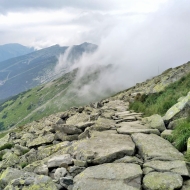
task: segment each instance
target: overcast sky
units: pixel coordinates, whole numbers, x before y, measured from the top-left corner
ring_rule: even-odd
[[[55,44],[67,45],[78,44],[86,41],[99,44],[104,37],[108,35],[111,30],[119,25],[123,25],[123,30],[126,30],[130,31],[132,27],[135,27],[149,17],[154,12],[164,9],[168,5],[168,0],[52,0],[0,0],[0,44],[17,42],[27,46],[35,46],[37,49]]]
[[[190,40],[189,36],[190,32],[190,0],[95,0],[0,0],[0,44],[13,43],[19,43],[28,46],[32,46],[38,49],[56,44],[65,45],[73,45],[85,42],[96,43],[99,47],[97,52],[91,56],[85,55],[76,63],[81,71],[81,76],[87,72],[90,72],[88,68],[89,64],[97,67],[104,65],[114,64],[115,68],[114,72],[103,73],[98,80],[89,85],[83,89],[83,94],[87,92],[100,93],[108,88],[115,90],[119,90],[124,89],[136,83],[159,74],[166,69],[180,65],[190,60]],[[59,66],[66,63],[60,61]]]

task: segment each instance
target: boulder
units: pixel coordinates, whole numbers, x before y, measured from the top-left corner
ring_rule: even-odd
[[[61,177],[65,177],[67,174],[67,170],[66,169],[62,167],[63,168],[57,168],[54,174],[54,178],[56,179],[60,179]]]
[[[171,139],[172,135],[172,131],[174,130],[165,130],[161,133],[161,137],[167,140]]]
[[[76,123],[76,127],[82,130],[85,130],[86,128],[91,126],[95,124],[94,122],[81,122],[77,124]]]
[[[62,124],[60,125],[55,125],[55,131],[59,131],[57,132],[62,133],[69,135],[73,135],[82,133],[82,130],[78,128],[73,125]]]
[[[161,132],[165,130],[166,129],[165,126],[164,122],[161,116],[157,114],[153,115],[149,117],[143,118],[142,121],[143,122],[151,128],[156,129],[157,129]]]
[[[87,139],[83,139],[79,141],[74,143],[71,147],[70,151],[69,152],[75,156],[77,160],[87,161],[89,163],[100,164],[104,163],[109,162],[122,157],[126,155],[130,156],[134,154],[135,150],[135,145],[132,140],[130,136],[111,133],[110,133],[106,131],[104,132],[97,132],[92,135],[91,138]]]
[[[155,160],[148,162],[144,163],[143,167],[146,171],[146,168],[150,168],[154,170],[151,171],[166,172],[167,170],[167,172],[171,172],[176,173],[183,176],[187,176],[188,178],[189,174],[188,169],[187,169],[185,161],[178,160],[172,161],[164,161]]]
[[[101,131],[108,130],[115,127],[115,121],[113,120],[108,119],[99,117],[98,120],[95,121],[95,125],[94,125],[90,128],[94,130]]]
[[[50,177],[41,175],[37,175],[34,173],[24,171],[12,168],[8,168],[1,174],[0,179],[0,189],[7,189],[5,190],[14,189],[18,189],[21,185],[24,186],[22,189],[33,190],[31,189],[40,190],[45,190],[49,189],[53,190],[57,190],[57,189]]]
[[[161,133],[157,130],[159,129],[153,129],[149,128],[146,126],[139,124],[129,124],[133,122],[128,123],[126,122],[124,123],[122,123],[121,127],[117,129],[117,132],[120,134],[128,134],[130,135],[134,133],[143,133],[150,134],[150,133],[159,135]]]
[[[48,168],[51,168],[58,167],[62,164],[72,165],[71,164],[73,163],[72,158],[70,155],[71,154],[66,154],[62,155],[53,157],[52,158],[48,160],[47,164]]]
[[[161,173],[157,172],[151,172],[144,177],[143,182],[143,186],[145,190],[173,190],[178,189],[182,187],[183,181],[182,177],[178,174],[173,173],[169,172],[165,172]]]
[[[28,142],[27,145],[27,147],[31,148],[32,147],[40,146],[40,145],[52,143],[54,139],[54,134],[46,134],[48,135],[40,136],[37,138],[33,139],[33,140]]]
[[[84,113],[76,113],[76,114],[70,117],[66,120],[66,124],[69,125],[76,125],[81,122],[85,122],[89,121],[89,115],[88,115]]]
[[[184,160],[183,154],[179,152],[176,148],[172,147],[174,146],[166,140],[154,134],[149,134],[137,133],[132,135],[132,138],[136,145],[138,149],[138,152],[142,157],[145,161],[152,160],[163,160],[167,161],[176,160]]]
[[[163,118],[165,122],[165,123],[169,123],[170,121],[174,119],[174,117],[187,108],[190,108],[190,92],[189,92],[186,97],[185,97],[180,101],[174,105],[168,110]]]
[[[109,164],[104,164],[87,168],[81,173],[74,178],[74,185],[73,190],[79,190],[77,189],[84,190],[95,190],[99,189],[104,190],[110,189],[108,190],[119,190],[123,189],[132,190],[140,190],[141,188],[141,183],[142,171],[139,165],[135,164],[117,163],[107,163]]]

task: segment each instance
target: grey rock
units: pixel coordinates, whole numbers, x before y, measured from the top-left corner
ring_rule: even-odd
[[[152,168],[154,171],[163,172],[171,172],[176,173],[183,176],[189,176],[189,173],[187,168],[186,165],[185,161],[178,160],[172,161],[165,161],[153,160],[155,161],[146,162],[143,166],[145,170],[148,166],[148,168]]]
[[[167,172],[162,173],[156,172],[151,172],[144,177],[143,181],[143,185],[145,190],[173,190],[178,189],[182,187],[183,181],[182,177],[178,174]]]
[[[55,130],[68,135],[73,135],[82,133],[82,130],[78,128],[73,125],[61,124],[63,125],[59,125],[55,126]]]
[[[49,171],[47,165],[43,164],[44,165],[41,165],[35,168],[34,172],[39,175],[48,175]]]
[[[71,147],[70,152],[76,156],[74,157],[78,160],[86,161],[89,163],[100,164],[112,161],[125,155],[129,155],[130,156],[134,154],[135,150],[135,145],[132,140],[130,136],[127,135],[113,134],[106,131],[104,132],[97,132],[92,135],[90,139],[84,139],[74,143]]]
[[[72,166],[68,168],[68,170],[71,176],[74,177],[86,169],[85,167],[73,166]]]
[[[66,154],[62,155],[56,156],[48,160],[47,164],[48,168],[51,168],[58,167],[62,164],[66,164],[71,165],[73,163],[72,158],[70,155],[71,154]]]
[[[136,145],[138,149],[139,153],[143,158],[145,161],[150,160],[164,160],[168,161],[173,160],[184,160],[183,154],[179,152],[176,148],[172,147],[174,146],[166,140],[154,134],[149,134],[137,133],[132,135],[132,138]]]
[[[172,135],[172,130],[165,130],[161,133],[161,137],[167,140],[170,139],[171,139]]]
[[[121,124],[123,125],[121,127],[117,129],[117,132],[120,134],[129,134],[138,133],[155,134],[159,135],[161,133],[157,130],[159,129],[152,129],[140,124],[132,124],[125,122],[125,124]]]
[[[163,118],[166,123],[168,123],[175,118],[175,116],[181,112],[188,107],[190,107],[190,92],[189,92],[186,97],[184,97],[181,101],[174,105],[168,110]]]
[[[65,177],[67,173],[67,170],[66,169],[62,167],[63,168],[57,168],[54,174],[54,178],[56,179],[60,179],[61,177]]]
[[[165,130],[166,129],[165,126],[163,119],[160,115],[156,114],[154,115],[153,115],[149,117],[143,118],[142,121],[143,122],[151,128],[156,129],[157,129],[161,132]]]
[[[140,166],[135,164],[115,163],[107,163],[109,164],[104,164],[96,166],[90,167],[85,170],[74,178],[74,185],[73,190],[78,190],[76,189],[85,190],[95,190],[99,189],[104,190],[110,189],[108,190],[119,190],[123,189],[132,190],[140,190],[141,188],[141,182],[142,172]]]
[[[88,115],[84,113],[78,113],[70,117],[66,120],[66,124],[71,125],[76,125],[81,122],[88,122],[89,120],[89,115]]]

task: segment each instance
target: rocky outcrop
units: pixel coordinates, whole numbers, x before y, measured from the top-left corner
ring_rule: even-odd
[[[168,110],[163,118],[165,122],[165,123],[169,123],[171,121],[180,116],[182,117],[187,116],[188,111],[190,111],[190,91],[185,98],[184,96],[181,100],[180,98],[180,101],[178,103],[173,106]]]
[[[142,113],[138,113],[128,110],[129,103],[122,100],[103,100],[101,102],[78,108],[73,108],[63,113],[59,113],[45,118],[39,121],[33,122],[22,127],[22,130],[10,133],[0,140],[0,146],[4,148],[0,152],[2,156],[2,161],[0,161],[0,189],[32,189],[41,190],[45,189],[58,190],[87,190],[107,189],[112,190],[139,190],[143,189],[147,190],[174,189],[186,189],[190,188],[189,181],[189,174],[186,163],[183,156],[169,141],[165,140],[170,133],[166,128],[162,116],[156,115],[146,118],[142,118]],[[9,144],[12,146],[5,146]]]

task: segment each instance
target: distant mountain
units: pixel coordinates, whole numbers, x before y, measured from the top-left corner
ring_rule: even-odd
[[[57,65],[59,56],[67,53],[65,62],[66,60],[71,64],[81,56],[85,52],[89,53],[94,51],[97,47],[96,45],[87,43],[82,43],[84,44],[72,46],[70,49],[67,45],[63,47],[56,45],[30,53],[29,54],[17,57],[1,62],[0,63],[0,100],[2,100],[15,95],[19,93],[27,90],[36,86],[55,79],[68,71],[68,63],[66,66],[59,69],[58,72],[55,72],[55,66]]]
[[[3,61],[7,60],[8,59],[16,57],[30,53],[34,51],[34,48],[27,47],[20,44],[14,43],[9,43],[11,44],[0,45],[0,62]]]

